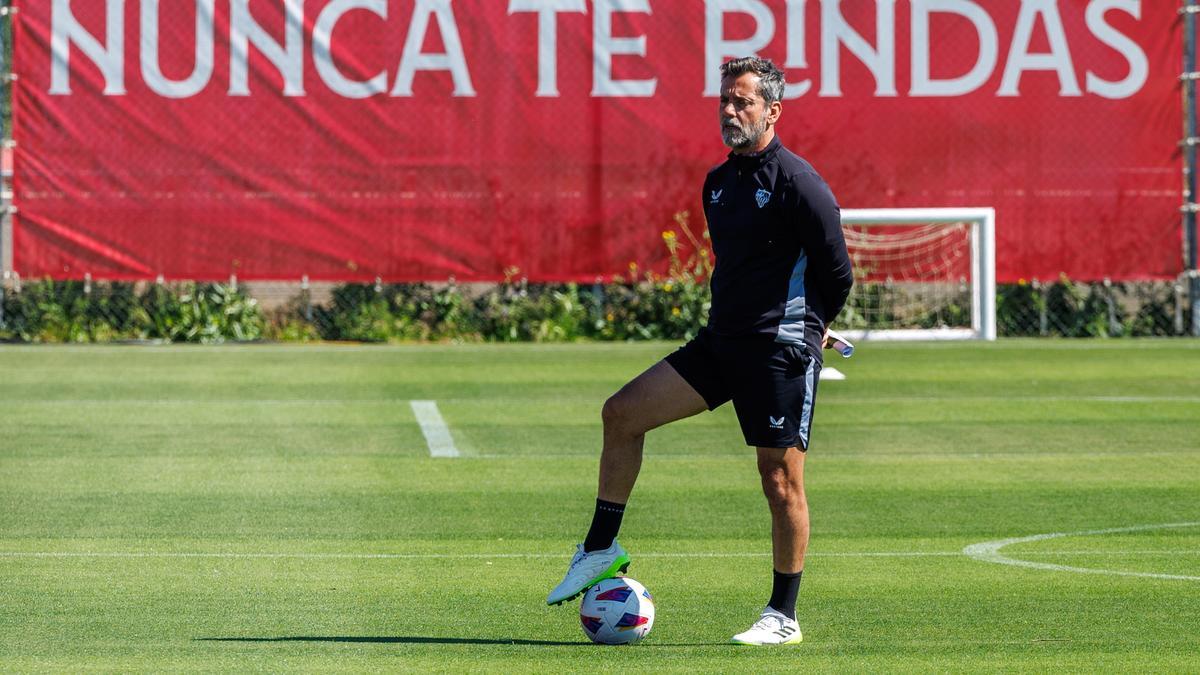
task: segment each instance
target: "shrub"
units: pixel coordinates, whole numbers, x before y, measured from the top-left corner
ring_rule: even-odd
[[[265,323],[256,301],[235,288],[218,284],[184,284],[174,288],[158,284],[150,285],[139,295],[134,284],[116,282],[92,284],[88,281],[45,281],[25,283],[20,290],[10,290],[5,293],[3,307],[4,325],[0,327],[0,339],[28,342],[103,342],[150,339],[191,342],[247,341],[261,338]]]
[[[5,293],[0,318],[0,339],[30,342],[97,342],[150,339],[206,343],[268,339],[284,341],[345,340],[368,342],[407,341],[534,341],[691,339],[706,322],[711,308],[710,280],[713,259],[707,232],[693,234],[686,211],[676,216],[676,226],[661,234],[669,258],[665,274],[642,270],[631,262],[627,276],[591,285],[529,283],[512,267],[500,284],[468,290],[455,283],[345,284],[335,287],[329,304],[310,305],[304,293],[266,317],[256,301],[234,286],[218,284],[140,284],[42,280]],[[1178,309],[1186,326],[1189,319],[1171,284],[1080,284],[1063,276],[1050,285],[1021,282],[997,286],[997,329],[1002,336],[1049,335],[1072,337],[1172,334]],[[899,285],[859,282],[837,324],[849,328],[888,328],[896,320],[921,328],[969,324],[969,305],[954,299],[967,294],[964,288],[933,310]]]

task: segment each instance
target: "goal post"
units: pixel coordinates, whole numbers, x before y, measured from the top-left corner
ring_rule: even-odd
[[[996,340],[995,215],[994,208],[950,208],[844,209],[841,213],[847,244],[855,269],[855,287],[845,309],[833,325],[848,338],[866,340]]]

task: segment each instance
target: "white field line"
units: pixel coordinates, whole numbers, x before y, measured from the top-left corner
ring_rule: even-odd
[[[479,345],[425,344],[420,343],[398,344],[381,344],[329,343],[307,344],[269,343],[247,344],[228,343],[213,345],[164,343],[153,339],[138,343],[118,344],[0,344],[0,354],[28,352],[119,353],[140,350],[139,358],[143,354],[176,355],[194,353],[216,353],[266,351],[308,353],[338,353],[359,352],[396,354],[438,351],[455,353],[484,352],[498,353],[503,351],[566,352],[580,348],[572,343],[512,343]],[[600,352],[628,352],[632,349],[657,352],[673,344],[664,341],[657,343],[643,343],[636,345],[625,343],[590,343],[587,351]],[[1087,348],[1086,343],[1078,343],[1078,348]],[[1183,342],[1174,346],[1186,346]]]
[[[567,559],[570,555],[557,553],[373,553],[354,554],[350,553],[257,553],[217,552],[151,552],[0,552],[0,558],[234,558],[363,559],[428,559],[432,560],[457,559]],[[770,557],[770,552],[698,552],[694,553],[639,553],[638,558],[749,558]],[[927,553],[905,552],[870,552],[872,553],[828,554],[842,556],[871,557],[958,556],[959,552],[933,552]]]
[[[949,401],[959,403],[982,402],[1085,402],[1108,403],[1200,403],[1200,396],[1157,395],[1137,396],[1066,396],[1062,395],[964,396],[955,395],[951,396],[911,396],[899,397],[877,396],[856,396],[852,398],[826,398],[821,402],[825,405],[873,405],[883,403],[928,402]],[[268,399],[248,398],[195,399],[191,398],[126,399],[116,398],[81,398],[40,400],[22,397],[18,398],[0,398],[6,404],[41,405],[102,405],[106,406],[127,405],[183,405],[187,406],[204,405],[313,405],[368,404],[393,405],[397,399],[377,398]],[[510,402],[541,401],[545,399],[534,397],[506,396],[505,400]],[[440,400],[460,402],[477,402],[484,399],[445,398]]]
[[[852,461],[875,460],[893,462],[900,460],[939,459],[969,460],[978,459],[1021,459],[1042,460],[1067,458],[1130,457],[1163,457],[1186,456],[1195,459],[1199,454],[1194,450],[1149,450],[1143,451],[1019,452],[997,452],[989,453],[967,452],[919,452],[903,453],[887,452],[871,453],[853,452],[819,453],[821,461]],[[596,460],[596,453],[573,453],[521,454],[489,453],[471,454],[471,459],[540,460]],[[696,453],[659,453],[647,451],[645,457],[656,461],[673,460],[687,461],[698,460],[743,460],[754,455],[746,452]]]
[[[410,404],[422,432],[428,445],[431,457],[460,457],[460,452],[455,445],[448,428],[438,409],[436,401],[426,400],[412,400]]]
[[[1068,566],[1049,563],[1034,562],[1010,557],[999,553],[1002,548],[1012,545],[1065,537],[1089,536],[1173,528],[1183,528],[1200,526],[1200,522],[1185,522],[1179,523],[1158,524],[1062,533],[1053,533],[998,540],[969,545],[962,550],[963,554],[980,561],[1036,569],[1089,574],[1101,574],[1134,577],[1177,580],[1200,581],[1200,576],[1136,572]]]
[[[0,558],[174,558],[271,559],[388,560],[393,559],[464,560],[517,559],[567,559],[570,555],[561,553],[327,553],[242,552],[90,551],[37,552],[33,551],[0,551]],[[959,557],[963,553],[959,551],[869,551],[865,552],[810,552],[807,558],[898,558]],[[650,552],[636,554],[640,558],[703,559],[730,558],[763,558],[771,556],[770,552]],[[1107,551],[1071,550],[1041,551],[1036,555],[1100,555],[1125,556],[1200,555],[1200,549],[1179,550],[1141,550]]]
[[[195,344],[172,344],[147,341],[142,343],[124,344],[110,344],[0,345],[0,353],[29,351],[52,352],[118,353],[132,351],[140,351],[150,354],[184,354],[200,352],[235,352],[264,351],[314,353],[373,352],[380,353],[413,352],[421,350],[451,351],[465,353],[469,351],[494,353],[504,351],[580,351],[581,345],[566,343],[462,345],[329,343],[303,344],[274,343],[205,345]],[[1001,351],[1026,350],[1032,345],[1041,350],[1068,351],[1110,351],[1123,354],[1122,349],[1109,341],[1048,340],[1040,338],[1007,339],[995,348]],[[631,345],[624,343],[594,343],[587,346],[586,351],[659,351],[665,346],[677,345],[669,340]],[[946,350],[950,347],[969,348],[974,346],[966,343],[951,345],[943,341],[915,341],[906,344],[873,342],[872,348],[912,350]],[[1141,341],[1140,349],[1198,350],[1193,344],[1165,339],[1146,339]]]

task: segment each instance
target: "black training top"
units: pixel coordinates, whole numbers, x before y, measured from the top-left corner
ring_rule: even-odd
[[[710,171],[704,183],[703,200],[716,262],[711,280],[712,304],[708,326],[712,332],[723,336],[768,335],[780,343],[798,344],[806,339],[817,346],[826,326],[844,306],[853,282],[851,265],[842,231],[839,207],[829,187],[809,163],[782,146],[777,136],[763,151],[752,156],[730,154],[727,161]]]

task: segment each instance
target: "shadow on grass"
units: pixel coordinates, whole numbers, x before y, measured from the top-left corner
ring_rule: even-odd
[[[424,644],[461,644],[484,645],[528,645],[551,646],[588,646],[585,642],[548,641],[544,640],[467,638],[410,636],[282,636],[278,637],[212,637],[194,638],[199,641],[234,642],[327,642],[350,643]]]
[[[509,638],[505,639],[410,636],[279,636],[277,637],[208,637],[194,638],[195,641],[229,642],[246,643],[293,642],[375,643],[384,644],[444,644],[489,645],[553,646],[596,647],[593,643],[584,641],[558,641]],[[705,643],[659,643],[651,642],[639,644],[639,648],[652,647],[685,647],[730,645],[722,642],[716,645]]]

